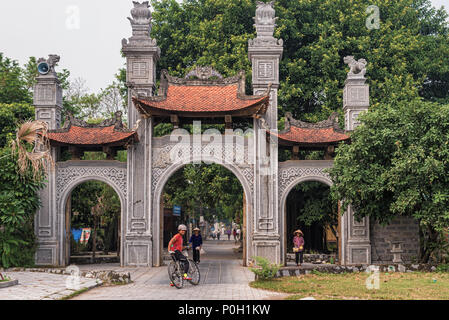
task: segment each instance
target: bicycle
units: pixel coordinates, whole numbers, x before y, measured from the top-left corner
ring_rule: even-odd
[[[171,282],[177,289],[181,289],[184,284],[184,270],[183,266],[180,261],[176,259],[173,251],[170,251],[170,255],[172,260],[168,266],[168,272],[169,278]],[[200,282],[200,273],[199,269],[197,265],[193,260],[188,258],[187,260],[189,264],[189,270],[187,274],[191,280],[187,280],[193,285],[198,285]]]

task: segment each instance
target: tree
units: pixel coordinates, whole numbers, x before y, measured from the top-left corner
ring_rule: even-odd
[[[347,67],[343,62],[343,57],[349,55],[365,58],[369,63],[368,67],[371,89],[371,100],[373,104],[387,102],[392,98],[403,98],[420,95],[426,99],[443,102],[449,100],[449,45],[447,12],[432,8],[430,0],[400,0],[396,1],[370,0],[352,0],[349,6],[347,0],[299,1],[279,0],[274,4],[278,18],[275,36],[284,40],[284,52],[280,67],[279,109],[280,115],[289,110],[296,118],[311,121],[325,120],[334,110],[341,113],[342,97],[341,91],[346,77]],[[154,10],[152,36],[157,39],[162,53],[157,69],[168,69],[171,74],[181,76],[195,65],[211,65],[225,76],[235,75],[240,69],[246,70],[249,85],[251,65],[247,56],[247,42],[255,36],[253,21],[256,5],[256,0],[187,0],[180,3],[175,0],[152,0]],[[366,10],[369,5],[377,5],[380,10],[380,29],[367,29],[366,24],[368,16]]]
[[[335,200],[343,199],[343,208],[350,204],[354,207],[356,219],[367,216],[383,224],[391,222],[396,216],[409,216],[418,220],[421,228],[422,243],[421,261],[427,262],[435,249],[434,245],[438,240],[440,233],[449,226],[449,160],[449,105],[426,102],[419,98],[410,100],[381,104],[360,117],[363,124],[351,134],[351,144],[343,144],[337,149],[334,166],[329,172],[333,181],[332,195]]]
[[[164,190],[164,198],[167,205],[179,205],[186,209],[190,217],[198,220],[201,215],[208,221],[213,222],[214,218],[230,220],[234,219],[236,215],[241,214],[243,206],[243,190],[239,181],[230,171],[218,164],[189,164],[174,174],[167,183]]]
[[[22,124],[17,130],[16,139],[11,141],[11,148],[7,147],[0,149],[0,191],[0,265],[4,267],[33,265],[35,248],[34,221],[35,213],[41,203],[37,192],[43,187],[44,173],[52,159],[47,151],[40,149],[40,145],[45,145],[47,127],[45,123],[34,121]]]
[[[27,82],[24,76],[23,71],[18,62],[7,57],[4,57],[3,53],[0,52],[0,103],[12,104],[13,103],[32,103],[32,96],[29,90]]]
[[[27,120],[34,119],[34,108],[30,104],[26,103],[20,103],[8,104],[0,103],[0,148],[5,147],[8,141],[10,141],[13,137],[17,127],[22,123]]]

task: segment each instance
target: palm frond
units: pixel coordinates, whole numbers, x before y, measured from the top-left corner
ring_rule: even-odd
[[[17,161],[20,175],[25,175],[30,168],[35,180],[40,179],[45,172],[46,174],[49,167],[53,168],[54,162],[51,156],[48,138],[48,127],[47,123],[40,121],[26,121],[17,129],[16,138],[11,143],[11,149],[13,155],[17,154]]]

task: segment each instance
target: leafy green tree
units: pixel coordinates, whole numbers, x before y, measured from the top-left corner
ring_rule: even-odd
[[[279,114],[289,111],[298,118],[310,121],[324,120],[334,111],[341,112],[342,98],[341,90],[346,77],[347,67],[343,62],[343,57],[349,55],[365,58],[369,62],[368,71],[371,88],[372,104],[419,95],[429,100],[445,102],[449,96],[449,45],[447,15],[446,11],[433,9],[429,0],[400,0],[396,1],[370,0],[337,0],[312,1],[306,0],[281,0],[274,3],[278,18],[275,36],[284,40],[284,52],[280,67]],[[225,76],[234,75],[240,69],[246,70],[249,82],[251,66],[247,56],[247,41],[255,36],[253,21],[256,5],[255,0],[186,0],[181,3],[175,0],[153,1],[154,10],[152,36],[157,39],[162,52],[158,69],[168,69],[170,73],[180,76],[195,65],[211,65]],[[380,9],[380,29],[367,29],[366,24],[369,15],[365,12],[369,5],[377,5]]]
[[[32,103],[32,96],[29,90],[27,82],[24,76],[23,71],[18,62],[7,57],[5,57],[0,51],[0,103],[12,104],[13,103]]]
[[[190,217],[198,220],[200,216],[204,216],[207,221],[212,222],[216,219],[221,220],[232,220],[237,216],[241,216],[243,205],[243,190],[239,181],[229,170],[217,164],[189,164],[174,174],[167,183],[164,190],[164,198],[167,206],[179,205],[187,211]]]
[[[18,174],[17,154],[12,154],[10,147],[0,149],[0,192],[0,266],[7,268],[15,266],[30,266],[34,265],[35,242],[34,227],[34,216],[40,204],[40,200],[37,193],[43,186],[43,181],[39,179],[35,179],[30,169],[23,175]]]
[[[8,141],[12,139],[17,128],[20,123],[25,121],[34,119],[34,108],[30,104],[24,103],[20,103],[8,104],[0,103],[0,148],[5,147]]]
[[[354,207],[356,218],[368,216],[383,224],[390,223],[396,216],[410,216],[419,221],[421,230],[421,261],[427,262],[435,248],[432,244],[438,242],[439,234],[449,226],[449,161],[449,105],[426,102],[417,98],[412,100],[380,104],[361,117],[362,124],[351,134],[351,144],[342,144],[337,150],[334,166],[329,172],[333,181],[332,195],[335,200],[343,199],[343,206],[350,204]]]

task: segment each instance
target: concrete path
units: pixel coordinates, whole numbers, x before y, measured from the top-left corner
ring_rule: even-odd
[[[249,269],[242,266],[242,262],[233,251],[234,241],[220,240],[205,241],[203,248],[207,252],[202,257],[200,265],[201,280],[199,286],[194,286],[188,283],[180,290],[170,286],[166,266],[157,268],[113,268],[117,270],[131,272],[132,284],[121,286],[104,286],[93,289],[74,298],[74,300],[168,300],[172,299],[193,300],[255,300],[283,298],[284,294],[250,288],[248,283],[254,279],[254,275]],[[87,266],[82,268],[91,268],[95,266]]]
[[[15,286],[0,289],[0,300],[56,300],[68,296],[81,289],[90,288],[97,286],[97,281],[94,279],[80,278],[79,286],[70,280],[68,275],[53,274],[42,272],[6,272],[2,275],[6,275],[10,278],[19,280],[19,284]],[[67,289],[71,287],[75,289]]]

